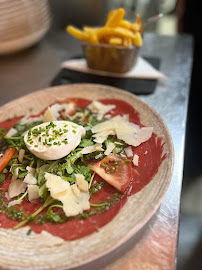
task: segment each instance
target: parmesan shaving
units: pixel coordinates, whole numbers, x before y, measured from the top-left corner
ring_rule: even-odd
[[[81,153],[83,154],[87,154],[97,151],[104,151],[103,147],[102,149],[102,144],[100,143],[96,143],[96,144],[89,146],[86,147],[82,149]]]
[[[110,142],[107,147],[106,151],[104,153],[105,155],[109,155],[113,150],[116,146],[114,143]]]
[[[14,173],[11,179],[11,181],[13,181],[17,179],[18,177],[19,168],[17,168],[19,167],[15,168]]]
[[[56,103],[56,104],[53,105],[46,110],[43,116],[43,122],[47,122],[56,121],[57,119],[60,115],[60,113],[59,113],[63,108],[61,104]]]
[[[64,114],[67,115],[72,111],[75,109],[75,104],[71,103],[67,103],[59,104],[57,103],[49,107],[48,108],[45,112],[43,116],[43,122],[48,122],[55,121],[59,118],[60,114],[61,113],[59,112],[64,110]]]
[[[87,107],[92,113],[96,113],[98,114],[98,118],[101,120],[105,114],[109,112],[115,108],[117,106],[113,105],[106,105],[96,100],[95,100]]]
[[[20,201],[18,200],[12,200],[14,201],[10,201],[7,206],[9,207],[14,206],[21,203],[21,199]]]
[[[7,137],[11,137],[17,134],[18,131],[14,128],[11,128],[7,133],[6,135]]]
[[[118,139],[122,140],[126,143],[135,147],[148,140],[151,136],[153,131],[153,127],[145,127],[141,128],[137,125],[128,121],[127,120],[125,116],[121,116],[119,115],[114,117],[109,120],[102,123],[100,123],[92,127],[92,132],[95,133],[93,136],[95,137],[97,136],[96,134],[101,134],[106,131],[110,134],[110,133],[114,132]]]
[[[75,174],[76,180],[76,185],[78,186],[79,190],[84,191],[82,192],[87,192],[88,190],[88,182],[87,182],[82,174]]]
[[[25,151],[25,149],[20,149],[18,157],[19,162],[22,163],[24,157]]]
[[[136,166],[138,166],[139,161],[139,157],[136,153],[133,157],[133,164]]]
[[[69,182],[62,180],[63,179],[59,176],[48,173],[45,173],[46,185],[50,192],[52,197],[57,194],[63,192],[67,190],[70,186]]]
[[[128,157],[132,157],[133,155],[132,147],[130,145],[128,148],[127,146],[124,150],[127,156]]]
[[[24,193],[27,186],[28,185],[21,180],[19,179],[17,179],[13,181],[12,180],[9,186],[8,192],[9,198],[12,198],[17,196],[21,194],[22,193]]]
[[[27,191],[28,189],[28,195],[29,201],[31,201],[35,199],[39,198],[39,187],[36,185],[28,185]]]
[[[46,186],[50,192],[52,198],[56,199],[62,202],[64,211],[66,216],[73,216],[77,215],[90,208],[89,199],[90,197],[89,192],[82,192],[82,191],[78,193],[75,186],[73,185],[69,186],[71,185],[60,177],[49,173],[45,173],[46,185]]]
[[[73,184],[71,187],[74,193],[77,197],[80,195],[80,191],[77,186],[76,184]]]
[[[25,177],[23,181],[28,184],[33,185],[37,184],[37,180],[34,176],[36,171],[34,168],[27,166],[26,168],[28,171],[29,172]]]
[[[37,179],[30,173],[28,173],[25,177],[23,181],[23,182],[28,184],[35,185],[37,184]]]
[[[62,109],[64,110],[65,115],[67,115],[74,110],[75,110],[75,104],[71,102],[69,103],[60,104],[62,105]]]
[[[27,115],[21,119],[19,123],[22,125],[27,125],[31,124],[35,122],[39,122],[42,121],[42,116],[36,117],[32,117],[28,115]]]

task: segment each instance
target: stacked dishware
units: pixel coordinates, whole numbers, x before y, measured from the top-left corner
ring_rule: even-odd
[[[5,54],[16,52],[29,47],[41,40],[48,30],[50,26],[50,13],[48,4],[48,0],[0,0],[0,55]]]

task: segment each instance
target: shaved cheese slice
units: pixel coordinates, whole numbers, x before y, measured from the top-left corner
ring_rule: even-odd
[[[133,157],[133,164],[136,166],[138,166],[139,161],[139,157],[136,153]]]
[[[21,180],[19,179],[17,179],[13,181],[12,180],[9,186],[8,192],[9,198],[12,198],[17,196],[21,194],[22,193],[24,193],[27,186],[28,185]]]
[[[20,149],[18,156],[18,159],[20,163],[22,163],[24,156],[25,153],[25,149]]]
[[[59,112],[64,110],[64,114],[67,115],[74,110],[76,105],[74,103],[70,102],[71,103],[67,103],[59,104],[57,103],[49,107],[48,108],[45,112],[43,116],[43,122],[48,122],[55,121],[59,118],[60,114],[61,113]]]
[[[109,120],[106,121],[102,123],[100,123],[92,127],[92,131],[93,133],[97,133],[109,130],[111,132],[116,129],[117,125],[115,121]]]
[[[10,201],[7,206],[10,207],[21,203],[21,199],[20,201],[18,200],[12,200],[14,201]]]
[[[98,159],[102,157],[102,153],[99,153],[96,157],[95,155],[95,159]]]
[[[77,186],[76,184],[73,184],[71,187],[74,193],[77,197],[80,195],[80,191]]]
[[[88,146],[82,149],[81,153],[83,154],[87,154],[97,151],[104,151],[103,147],[102,149],[102,144],[98,143],[95,144],[90,146]]]
[[[36,171],[35,168],[34,168],[27,166],[26,168],[28,171],[29,172],[25,177],[23,181],[25,183],[33,185],[37,184],[37,180],[34,176]]]
[[[59,176],[53,174],[47,173],[45,173],[46,185],[50,192],[52,197],[56,194],[66,191],[70,186],[69,182],[62,180],[63,179]]]
[[[106,151],[104,153],[105,155],[109,155],[113,150],[116,146],[114,143],[110,142],[107,147]]]
[[[90,208],[89,199],[90,197],[89,192],[80,192],[79,194],[74,190],[76,189],[74,185],[70,186],[70,184],[62,179],[61,177],[53,175],[49,173],[45,173],[46,185],[46,186],[50,192],[52,198],[56,199],[62,202],[64,211],[66,216],[73,216],[77,215]]]
[[[80,174],[75,174],[76,180],[76,185],[78,186],[79,190],[84,191],[82,192],[87,192],[88,190],[88,183],[85,179],[84,175]]]
[[[117,106],[115,105],[106,105],[96,100],[94,100],[87,108],[93,113],[97,113],[100,117],[104,117],[102,116],[109,112]]]
[[[55,199],[57,199],[61,201],[63,205],[63,209],[65,213],[66,216],[74,216],[83,213],[84,210],[88,210],[90,207],[89,200],[90,196],[88,192],[80,192],[79,196],[76,196],[71,186],[69,189],[67,189],[65,193],[60,196],[55,196]]]
[[[17,134],[18,131],[14,128],[11,128],[7,133],[6,135],[7,137],[11,137]]]
[[[19,167],[15,168],[14,173],[11,179],[11,181],[13,181],[17,179],[18,177],[19,168],[17,168]]]
[[[151,136],[153,131],[153,127],[144,127],[142,128],[138,131],[136,135],[136,139],[141,143],[147,141]]]
[[[116,135],[118,139],[122,140],[126,143],[135,147],[146,141],[152,136],[153,128],[151,127],[145,127],[141,128],[137,125],[128,121],[127,120],[125,116],[123,116],[117,115],[109,120],[102,123],[100,123],[92,127],[92,132],[95,133],[95,138],[97,133],[101,134],[106,131],[110,133],[110,132],[114,132]]]
[[[42,116],[35,117],[29,116],[31,115],[27,115],[25,116],[18,122],[22,125],[27,125],[37,122],[41,122],[42,120]]]
[[[107,136],[102,136],[104,137],[96,137],[93,141],[97,143],[102,144],[107,138]]]
[[[29,201],[31,201],[35,199],[39,198],[39,187],[36,185],[28,185],[27,191],[28,189],[28,195]]]
[[[63,108],[61,104],[56,103],[56,104],[53,105],[46,110],[43,116],[43,122],[47,122],[56,121],[60,115],[60,113],[59,113]]]
[[[28,184],[35,185],[37,184],[37,179],[30,173],[28,173],[25,177],[23,181],[23,182]]]
[[[106,130],[99,132],[96,133],[91,136],[93,137],[97,137],[95,138],[100,137],[106,137],[110,135],[115,135],[115,133],[112,129],[110,130]]]
[[[76,105],[73,103],[72,102],[68,103],[60,104],[62,105],[62,109],[63,109],[65,114],[67,115],[71,112],[75,110]]]
[[[36,170],[36,169],[29,166],[28,167],[27,165],[26,170],[28,170],[28,172],[30,172],[34,177]]]
[[[132,157],[133,155],[132,147],[130,146],[129,146],[124,149],[124,150],[127,156],[128,157]]]
[[[101,143],[101,144],[106,140],[109,135],[115,135],[115,132],[112,130],[104,130],[106,131],[99,132],[92,135],[92,136],[96,138],[93,140],[93,141],[97,143]]]
[[[106,119],[110,119],[111,117],[111,115],[109,114],[107,114],[103,117]]]

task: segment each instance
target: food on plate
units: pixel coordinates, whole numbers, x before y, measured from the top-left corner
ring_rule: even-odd
[[[125,10],[122,8],[118,8],[120,9],[110,11],[107,17],[106,24],[102,27],[97,27],[95,28],[84,26],[82,30],[79,29],[71,25],[67,26],[67,30],[71,35],[80,40],[94,44],[106,44],[114,46],[120,46],[129,47],[133,45],[140,47],[142,46],[142,38],[143,28],[139,14],[137,17],[136,22],[132,23],[124,19],[125,14]]]
[[[39,233],[44,230],[65,240],[72,240],[80,238],[95,232],[101,227],[111,221],[125,203],[128,197],[133,195],[139,191],[152,180],[162,162],[167,157],[163,152],[163,146],[161,138],[154,133],[152,127],[146,127],[141,124],[139,114],[132,106],[123,101],[115,99],[91,100],[79,98],[72,98],[51,105],[38,115],[27,115],[7,120],[0,123],[0,216],[1,227],[18,229],[27,224],[34,232]],[[113,19],[108,23],[113,25]]]

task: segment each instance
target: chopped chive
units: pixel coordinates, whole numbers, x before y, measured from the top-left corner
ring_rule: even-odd
[[[26,234],[26,235],[30,235],[32,231],[31,229],[28,229],[27,233]]]
[[[101,164],[102,167],[107,168],[108,166],[107,165],[103,163],[104,164]]]

